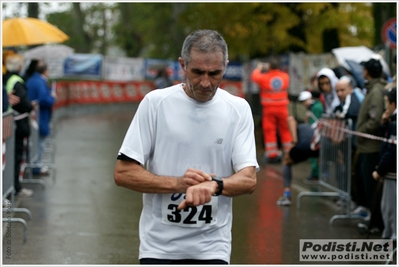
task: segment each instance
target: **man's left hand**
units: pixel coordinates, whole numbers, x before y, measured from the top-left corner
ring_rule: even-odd
[[[216,182],[211,181],[207,181],[201,183],[194,186],[189,187],[186,192],[186,198],[182,201],[178,207],[178,211],[184,209],[189,206],[198,206],[203,205],[211,201],[212,197],[217,190],[218,186]]]

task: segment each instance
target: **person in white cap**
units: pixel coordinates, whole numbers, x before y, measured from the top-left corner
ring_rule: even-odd
[[[309,91],[304,91],[299,94],[298,101],[299,101],[307,108],[307,112],[305,118],[305,123],[315,126],[316,121],[321,118],[323,113],[324,113],[324,107],[322,103],[319,99],[314,99]],[[312,157],[311,159],[310,157],[311,169],[311,173],[309,177],[306,179],[309,181],[317,181],[318,179],[319,173],[319,169],[318,158],[316,158]]]

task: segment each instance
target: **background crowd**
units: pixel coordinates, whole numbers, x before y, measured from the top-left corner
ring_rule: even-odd
[[[389,81],[378,58],[372,58],[361,63],[363,69],[364,87],[360,85],[348,70],[345,74],[335,69],[323,68],[314,75],[311,80],[312,87],[300,93],[297,100],[306,108],[305,122],[300,121],[289,113],[288,105],[290,101],[288,97],[289,75],[278,68],[278,61],[260,62],[250,77],[260,87],[260,100],[262,107],[262,122],[264,153],[264,163],[273,164],[282,162],[283,184],[283,195],[277,201],[278,206],[291,206],[292,165],[309,159],[311,166],[311,172],[306,180],[310,182],[317,182],[319,178],[319,151],[310,146],[318,122],[324,113],[336,118],[352,120],[352,130],[361,133],[396,140],[396,74]],[[376,234],[396,241],[396,187],[396,144],[353,135],[352,150],[352,214],[360,215],[365,219],[357,225],[360,232],[370,234]],[[46,63],[41,60],[32,60],[24,74],[20,74],[24,63],[22,56],[12,51],[5,51],[3,55],[3,113],[12,109],[15,114],[15,171],[14,184],[16,196],[29,197],[33,195],[33,190],[21,187],[20,178],[20,170],[26,147],[26,141],[30,136],[29,115],[35,112],[39,117],[39,157],[35,163],[40,166],[41,156],[46,139],[50,134],[50,123],[52,115],[52,107],[56,100],[55,92],[48,83],[48,71]],[[166,71],[160,71],[156,81],[158,88],[170,86]],[[45,166],[33,169],[34,175],[46,175],[48,171]],[[396,55],[392,63],[396,72]]]
[[[54,90],[52,90],[48,82],[48,69],[46,63],[42,60],[32,60],[24,74],[20,74],[23,68],[24,60],[22,56],[12,50],[6,50],[3,54],[3,112],[10,111],[14,112],[15,130],[15,154],[14,187],[16,196],[21,197],[31,197],[34,193],[32,189],[23,188],[20,182],[21,178],[21,166],[23,159],[26,159],[29,152],[28,141],[30,137],[30,131],[31,127],[30,116],[37,116],[39,136],[38,145],[38,156],[33,163],[36,167],[32,169],[33,175],[48,175],[48,167],[41,163],[46,139],[50,134],[50,123],[52,115],[52,108],[56,100],[56,95]]]
[[[384,72],[380,59],[376,57],[362,62],[364,86],[355,79],[351,72],[341,68],[322,68],[313,76],[311,81],[312,87],[300,93],[298,99],[306,108],[305,122],[298,123],[297,119],[288,112],[288,89],[289,77],[284,73],[276,69],[274,62],[259,63],[256,69],[252,73],[251,78],[259,87],[263,113],[262,122],[265,163],[280,163],[282,158],[278,151],[277,135],[280,139],[282,151],[284,152],[282,172],[283,176],[283,196],[277,201],[277,205],[286,206],[291,205],[291,186],[292,178],[291,165],[306,160],[310,158],[311,172],[306,181],[311,182],[317,182],[319,178],[319,149],[310,146],[319,120],[323,115],[342,120],[352,119],[352,129],[356,134],[352,135],[351,155],[352,159],[352,189],[350,193],[352,200],[352,214],[361,215],[364,220],[357,225],[360,233],[381,234],[383,238],[390,238],[396,241],[396,142],[396,107],[396,74],[391,78]],[[396,72],[396,55],[391,62]],[[386,142],[372,137],[385,137]]]

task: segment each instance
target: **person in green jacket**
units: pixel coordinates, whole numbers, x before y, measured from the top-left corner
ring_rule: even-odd
[[[322,103],[319,99],[316,99],[312,98],[312,94],[308,91],[304,91],[299,94],[298,100],[307,108],[307,112],[305,116],[305,122],[311,125],[313,125],[317,120],[321,118],[323,113],[324,113],[324,107]],[[318,181],[319,173],[319,169],[318,158],[312,157],[310,159],[311,168],[311,172],[310,176],[305,180],[309,181]]]
[[[379,154],[381,146],[381,141],[359,136],[357,136],[356,141],[358,156],[358,163],[356,167],[356,175],[359,175],[357,180],[358,204],[360,207],[356,211],[361,211],[363,207],[375,219],[358,224],[358,229],[363,228],[368,231],[372,229],[378,229],[375,231],[381,231],[383,227],[381,212],[379,208],[379,204],[375,204],[375,201],[378,201],[377,181],[373,179],[372,174],[379,161]],[[359,111],[356,127],[356,131],[375,136],[380,136],[379,127],[380,119],[384,111],[384,93],[387,82],[382,77],[382,65],[378,59],[372,58],[366,62],[362,62],[363,68],[363,77],[366,79],[365,88],[367,92]]]

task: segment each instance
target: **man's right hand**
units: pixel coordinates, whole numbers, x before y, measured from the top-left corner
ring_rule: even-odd
[[[182,192],[186,192],[187,188],[201,183],[207,181],[211,181],[212,179],[212,175],[204,172],[200,170],[192,168],[188,168],[183,176],[179,181],[180,185],[179,185],[181,193]]]
[[[20,101],[20,97],[17,96],[12,93],[8,94],[8,99],[11,106],[13,106],[19,103]]]

